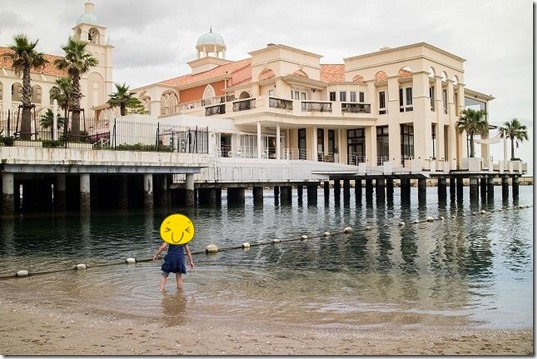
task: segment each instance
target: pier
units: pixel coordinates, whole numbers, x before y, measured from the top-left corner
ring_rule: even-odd
[[[120,151],[94,150],[90,148],[45,148],[22,146],[16,147],[0,147],[2,196],[1,201],[2,214],[7,215],[17,213],[47,211],[73,211],[88,212],[93,209],[166,208],[172,206],[221,206],[222,192],[226,192],[228,205],[245,205],[245,191],[252,191],[253,203],[262,206],[264,189],[273,189],[274,200],[282,204],[291,204],[295,197],[310,204],[315,204],[318,199],[318,192],[323,190],[325,202],[333,195],[336,202],[348,202],[353,190],[357,206],[362,201],[383,201],[393,199],[394,191],[399,190],[402,199],[410,199],[412,186],[417,186],[418,201],[426,201],[426,186],[436,185],[439,201],[446,200],[448,193],[451,198],[461,198],[464,186],[469,186],[471,198],[494,198],[494,186],[501,185],[503,197],[518,196],[522,172],[510,169],[505,171],[472,171],[466,170],[434,171],[417,168],[395,168],[389,165],[377,167],[352,166],[339,163],[311,161],[307,160],[222,158],[205,154],[170,152]]]

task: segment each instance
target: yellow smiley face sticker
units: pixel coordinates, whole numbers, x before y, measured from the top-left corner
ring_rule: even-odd
[[[162,239],[166,242],[170,244],[177,245],[182,245],[187,243],[191,241],[195,234],[195,229],[193,224],[191,220],[187,217],[181,214],[172,214],[164,219],[160,227],[160,234]]]

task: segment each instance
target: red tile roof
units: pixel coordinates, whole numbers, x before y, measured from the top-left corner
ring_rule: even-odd
[[[58,69],[54,64],[54,60],[61,58],[60,56],[52,55],[48,54],[44,54],[44,57],[48,62],[41,71],[37,71],[32,68],[31,73],[49,75],[61,77],[62,76],[67,76],[66,72]],[[12,50],[8,47],[0,47],[0,68],[8,69],[12,69],[12,59],[6,54],[12,53]]]
[[[199,82],[210,82],[211,79],[223,76],[227,73],[231,77],[227,84],[230,86],[242,85],[252,81],[251,74],[251,59],[246,59],[218,66],[215,68],[201,73],[184,75],[160,82],[158,84],[169,86],[180,87]],[[344,82],[345,78],[344,71],[345,71],[344,64],[320,64],[320,80],[326,83]],[[275,76],[273,70],[266,69],[261,72],[256,81],[261,81],[269,79]],[[292,74],[297,76],[306,77],[308,76],[300,70]]]
[[[321,73],[320,80],[323,82],[328,83],[345,82],[345,77],[344,73],[345,69],[344,64],[321,64],[320,67]]]
[[[185,75],[174,78],[160,82],[160,84],[169,86],[180,87],[193,83],[201,81],[206,81],[218,77],[223,76],[227,73],[229,75],[233,78],[233,74],[239,72],[239,70],[246,68],[251,66],[251,59],[247,59],[239,61],[233,62],[227,64],[221,65],[215,68],[201,73]]]

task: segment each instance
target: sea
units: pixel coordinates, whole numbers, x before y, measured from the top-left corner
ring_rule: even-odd
[[[519,197],[502,197],[501,187],[495,187],[494,198],[470,198],[467,186],[462,197],[452,198],[439,199],[436,187],[427,188],[426,201],[418,201],[417,189],[412,187],[410,200],[402,200],[396,187],[393,197],[380,200],[350,197],[345,200],[325,199],[321,190],[316,204],[294,197],[291,204],[280,204],[271,190],[265,190],[263,203],[254,205],[252,195],[247,191],[244,205],[228,204],[224,191],[221,206],[92,212],[88,214],[70,213],[32,213],[0,218],[0,299],[28,303],[48,309],[152,322],[166,326],[182,326],[188,318],[248,321],[315,328],[471,328],[524,329],[534,327],[534,296],[533,186],[521,186]],[[160,227],[165,217],[177,213],[186,215],[195,225],[195,236],[189,244],[196,266],[184,276],[184,289],[177,291],[172,273],[164,293],[158,290],[162,260],[150,259],[162,242]],[[217,253],[208,253],[206,249],[211,244],[218,246]],[[136,264],[127,263],[128,258],[135,258]],[[29,276],[16,276],[26,270]]]

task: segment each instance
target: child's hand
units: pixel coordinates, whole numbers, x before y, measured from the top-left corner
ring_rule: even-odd
[[[194,263],[192,262],[190,262],[190,265],[189,265],[191,269],[194,269]]]

